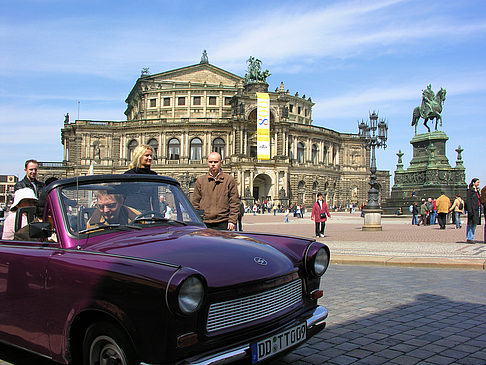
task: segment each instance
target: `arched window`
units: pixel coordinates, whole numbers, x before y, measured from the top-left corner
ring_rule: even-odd
[[[324,147],[323,156],[323,164],[326,165],[327,165],[328,161],[328,148],[326,147]]]
[[[213,144],[212,151],[214,152],[218,152],[221,156],[222,159],[224,159],[225,142],[224,141],[222,138],[217,138],[213,140]]]
[[[318,161],[317,162],[318,156],[318,150],[316,145],[314,143],[312,146],[312,162],[315,166],[316,165]]]
[[[202,156],[202,143],[201,139],[197,138],[193,138],[190,142],[190,160],[201,160]]]
[[[153,148],[154,152],[153,159],[156,160],[157,160],[158,152],[158,141],[155,139],[153,138],[149,140],[147,144]]]
[[[304,148],[305,148],[303,143],[301,142],[299,142],[297,146],[297,159],[299,163],[303,163],[304,161]]]
[[[132,140],[128,143],[128,147],[127,156],[128,161],[131,161],[132,159],[133,154],[134,150],[138,145],[138,142],[136,140]]]
[[[173,138],[169,140],[168,145],[168,159],[171,160],[179,160],[180,154],[180,143],[178,139],[177,138]]]
[[[302,204],[304,201],[305,188],[305,184],[304,181],[300,181],[298,185],[298,193],[297,202],[298,204]]]

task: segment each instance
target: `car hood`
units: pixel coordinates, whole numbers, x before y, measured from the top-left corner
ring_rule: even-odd
[[[109,254],[151,260],[194,269],[200,272],[206,279],[209,286],[214,287],[227,286],[232,284],[276,277],[287,274],[296,269],[300,258],[293,253],[284,249],[280,250],[264,241],[264,236],[255,239],[239,233],[216,231],[211,229],[190,227],[186,227],[178,229],[165,230],[157,229],[145,229],[141,231],[124,232],[124,234],[104,235],[102,242],[90,244],[88,249]]]

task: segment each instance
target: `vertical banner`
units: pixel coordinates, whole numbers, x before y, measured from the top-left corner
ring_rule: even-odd
[[[268,93],[257,93],[257,160],[270,160],[270,101]]]

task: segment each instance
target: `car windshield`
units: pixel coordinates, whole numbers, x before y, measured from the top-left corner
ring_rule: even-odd
[[[176,185],[161,181],[110,181],[112,182],[79,184],[60,188],[60,199],[67,227],[72,234],[118,230],[141,229],[148,226],[159,225],[172,226],[203,225],[202,221],[180,188]]]

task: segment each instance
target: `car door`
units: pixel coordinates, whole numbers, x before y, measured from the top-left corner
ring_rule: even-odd
[[[0,240],[0,340],[46,355],[50,354],[48,337],[46,325],[46,317],[49,313],[49,304],[45,288],[47,264],[50,256],[59,248],[58,244],[48,244],[40,242],[10,241]]]

